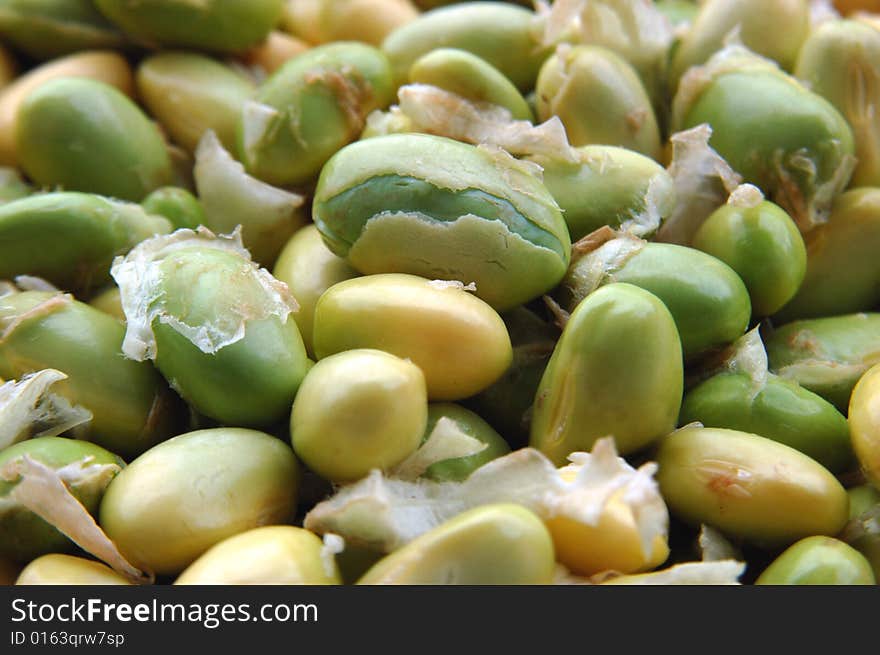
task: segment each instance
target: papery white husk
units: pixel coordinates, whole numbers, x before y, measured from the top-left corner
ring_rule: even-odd
[[[528,121],[514,120],[509,110],[504,107],[487,103],[478,103],[434,86],[423,84],[410,84],[400,88],[398,92],[400,112],[408,118],[414,130],[451,138],[476,145],[484,144],[498,147],[514,155],[527,156],[544,155],[548,157],[574,163],[578,161],[578,153],[570,145],[562,122],[556,116],[537,126]]]
[[[0,515],[26,508],[53,526],[81,548],[100,559],[131,581],[141,583],[154,581],[151,572],[143,572],[129,562],[97,524],[94,518],[72,493],[71,488],[90,492],[103,491],[120,470],[121,466],[114,464],[96,464],[91,456],[56,469],[54,469],[26,455],[6,462],[0,469],[0,479],[15,483],[6,495],[0,498]]]
[[[245,244],[257,260],[270,259],[280,249],[288,236],[305,223],[305,217],[298,211],[306,199],[301,195],[277,188],[247,174],[242,164],[235,160],[225,149],[213,130],[207,130],[200,140],[195,155],[194,176],[199,198],[205,213],[207,228],[220,233],[230,233],[241,225]]]
[[[67,379],[67,375],[55,369],[45,369],[23,376],[20,380],[7,382],[0,387],[0,450],[20,441],[35,437],[55,436],[92,420],[92,413],[83,407],[73,405],[65,398],[49,391],[50,387],[59,381]]]
[[[698,544],[703,562],[712,562],[730,560],[740,560],[742,555],[736,547],[718,530],[708,525],[702,524],[698,539]]]
[[[754,208],[760,205],[765,199],[763,193],[757,186],[750,184],[741,184],[734,189],[729,196],[726,204],[736,207],[746,209]]]
[[[769,361],[761,335],[759,325],[752,329],[714,357],[703,362],[701,368],[695,368],[690,371],[688,385],[692,386],[702,381],[723,373],[732,373],[744,375],[750,380],[750,396],[752,400],[765,388],[769,380],[776,377],[769,369]]]
[[[491,461],[479,468],[463,482],[406,481],[388,477],[376,469],[360,481],[340,489],[333,497],[316,505],[305,517],[304,527],[320,534],[331,532],[342,535],[346,541],[391,552],[469,508],[501,502],[517,503],[526,507],[544,519],[563,517],[592,526],[598,524],[609,501],[616,495],[631,511],[638,527],[644,552],[649,553],[655,538],[666,536],[668,529],[668,511],[653,478],[657,468],[655,463],[647,463],[636,470],[616,454],[613,438],[598,440],[591,453],[573,453],[569,459],[578,469],[573,481],[566,481],[560,471],[538,450],[525,448]]]
[[[449,460],[472,456],[488,448],[488,444],[472,437],[463,432],[453,420],[446,417],[441,417],[428,437],[413,454],[392,469],[389,473],[392,477],[402,480],[416,480],[433,464]]]
[[[388,111],[376,110],[372,111],[366,118],[365,127],[360,138],[363,139],[393,134],[406,133],[417,131],[413,127],[411,119],[403,113],[398,105],[392,105]]]
[[[724,369],[730,372],[744,374],[749,377],[754,387],[759,390],[764,388],[770,376],[768,359],[764,345],[760,335],[760,328],[756,327],[738,339],[731,347],[729,356],[724,363]]]
[[[142,242],[126,255],[116,257],[110,270],[119,288],[122,307],[126,317],[126,332],[121,351],[128,357],[139,361],[156,358],[156,345],[152,327],[154,319],[170,326],[205,353],[214,353],[243,339],[248,321],[262,320],[274,315],[284,322],[298,307],[287,286],[251,260],[249,253],[243,246],[239,229],[229,235],[217,235],[201,225],[197,230],[180,229],[169,235],[155,237]],[[219,301],[214,321],[198,325],[188,325],[167,309],[161,263],[165,257],[177,251],[192,248],[222,250],[242,260],[239,274],[246,274],[253,277],[261,291],[258,295],[250,293],[245,299],[232,288]]]
[[[427,283],[435,289],[457,289],[461,291],[477,292],[477,288],[475,282],[470,282],[466,284],[464,282],[456,280],[432,280]]]
[[[644,249],[648,242],[626,231],[615,231],[607,225],[584,237],[573,245],[573,254],[577,259],[564,283],[573,293],[573,302],[577,303],[602,285],[618,271],[625,266],[628,261]]]
[[[673,157],[667,172],[672,176],[676,195],[676,207],[657,232],[657,241],[689,246],[694,235],[708,216],[716,209],[724,204],[729,195],[741,184],[742,179],[709,144],[712,131],[710,125],[703,124],[672,135]]]
[[[744,562],[733,560],[719,560],[715,561],[687,562],[675,565],[669,568],[650,573],[630,576],[620,576],[596,581],[600,584],[657,585],[736,585],[740,584],[739,579],[744,572],[746,567]]]
[[[280,129],[283,118],[283,114],[271,106],[253,101],[246,101],[242,110],[242,144],[244,152],[252,159],[257,157],[260,149],[267,140],[271,139],[276,130]],[[293,130],[292,134],[297,136],[298,132]]]
[[[650,93],[655,95],[665,64],[666,56],[675,36],[672,25],[650,0],[556,0],[549,6],[544,2],[539,2],[533,28],[536,39],[545,46],[553,46],[563,43],[599,45],[610,49],[631,63],[643,78]]]
[[[658,174],[650,178],[644,198],[645,209],[641,212],[622,222],[619,230],[641,237],[647,237],[657,232],[664,219],[664,211],[668,206],[665,176]]]
[[[336,555],[341,554],[345,549],[345,541],[341,536],[331,533],[327,533],[323,535],[323,544],[320,553],[321,562],[325,573],[328,577],[332,577],[337,570],[335,559]]]
[[[735,559],[724,559],[687,562],[649,573],[634,575],[621,575],[615,572],[607,572],[588,577],[584,577],[574,574],[561,564],[557,564],[553,585],[594,585],[601,584],[654,585],[738,585],[740,577],[745,570],[746,564]]]

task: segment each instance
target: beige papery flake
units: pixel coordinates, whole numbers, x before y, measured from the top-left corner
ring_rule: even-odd
[[[197,230],[180,229],[169,235],[154,237],[141,243],[126,255],[117,257],[110,270],[120,290],[121,302],[127,321],[122,350],[127,357],[139,361],[156,358],[156,345],[152,325],[155,320],[168,325],[204,352],[212,354],[243,339],[248,322],[262,320],[274,315],[286,323],[290,314],[298,310],[298,305],[286,285],[251,260],[250,253],[243,247],[239,228],[229,235],[217,235],[201,225]],[[197,325],[189,325],[169,307],[164,289],[163,259],[174,253],[191,249],[205,249],[225,252],[240,260],[239,276],[249,282],[228,286],[226,292],[218,302],[214,320]]]
[[[713,131],[709,125],[701,124],[691,129],[675,133],[671,137],[673,156],[668,171],[672,177],[676,194],[676,207],[657,232],[657,241],[689,246],[692,238],[705,220],[712,212],[723,205],[731,193],[735,191],[742,181],[742,177],[731,168],[727,162],[708,144]]]
[[[494,503],[515,503],[525,506],[542,518],[563,517],[592,526],[597,525],[612,497],[618,496],[632,512],[639,530],[643,550],[648,553],[655,538],[668,532],[668,511],[653,478],[656,468],[656,463],[646,463],[636,470],[618,456],[611,438],[598,440],[591,453],[573,453],[569,460],[580,468],[573,480],[567,481],[553,463],[537,450],[525,448],[488,462],[462,482],[437,482],[429,480],[403,480],[376,470],[360,481],[340,488],[334,496],[316,505],[306,516],[303,526],[319,534],[331,532],[342,536],[347,542],[391,552],[468,509]]]
[[[14,484],[6,495],[0,499],[0,516],[7,512],[19,512],[23,508],[29,510],[57,529],[84,550],[92,554],[134,583],[152,583],[155,577],[149,572],[143,572],[126,560],[114,544],[97,524],[91,515],[72,493],[70,489],[104,489],[122,468],[117,464],[96,464],[90,456],[55,470],[26,455],[6,462],[0,469],[0,479]]]

